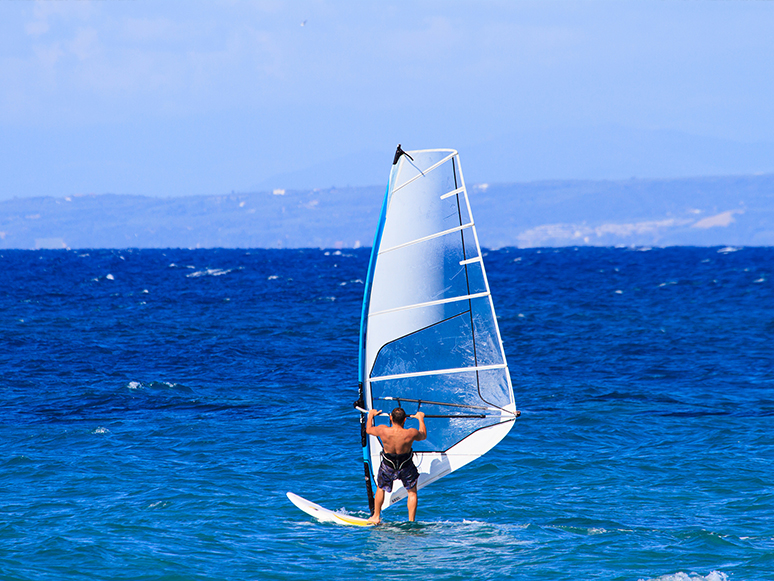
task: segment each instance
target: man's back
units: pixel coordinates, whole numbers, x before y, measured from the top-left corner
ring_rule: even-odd
[[[412,445],[415,440],[421,439],[419,430],[412,428],[407,429],[394,424],[389,427],[385,426],[380,435],[383,447],[385,452],[391,454],[405,454],[411,451]]]

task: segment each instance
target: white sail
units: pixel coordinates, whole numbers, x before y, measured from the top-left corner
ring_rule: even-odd
[[[360,362],[361,397],[366,409],[390,410],[400,404],[409,415],[419,410],[425,412],[428,438],[414,444],[414,461],[420,473],[419,489],[480,457],[506,436],[517,416],[511,382],[457,152],[449,149],[413,151],[395,157],[371,259],[363,307]],[[382,448],[378,438],[363,435],[364,455],[369,491],[379,467]],[[384,502],[385,508],[408,495],[398,480]]]

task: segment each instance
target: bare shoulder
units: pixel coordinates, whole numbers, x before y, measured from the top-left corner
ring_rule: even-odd
[[[381,437],[389,432],[389,428],[384,425],[375,425],[366,428],[366,433],[370,435]]]
[[[409,434],[412,441],[420,441],[426,439],[426,432],[423,432],[415,428],[410,428],[409,430],[410,434]]]

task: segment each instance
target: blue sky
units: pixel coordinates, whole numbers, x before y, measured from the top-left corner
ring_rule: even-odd
[[[386,183],[394,148],[454,147],[459,150],[468,182],[582,178],[605,179],[774,172],[774,2],[764,1],[469,1],[294,1],[0,0],[0,198],[106,192],[163,196],[228,193],[278,187],[322,187]]]

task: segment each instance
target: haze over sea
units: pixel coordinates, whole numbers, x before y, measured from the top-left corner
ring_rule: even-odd
[[[366,516],[356,397],[359,317],[369,250],[4,250],[0,252],[0,578],[9,580],[142,579],[449,579],[729,581],[765,581],[774,573],[774,248],[581,248],[492,250],[484,256],[522,417],[505,440],[488,455],[421,491],[418,524],[405,524],[405,503],[385,511],[386,526],[364,529],[317,523],[288,502],[284,493],[291,490],[329,508]]]

